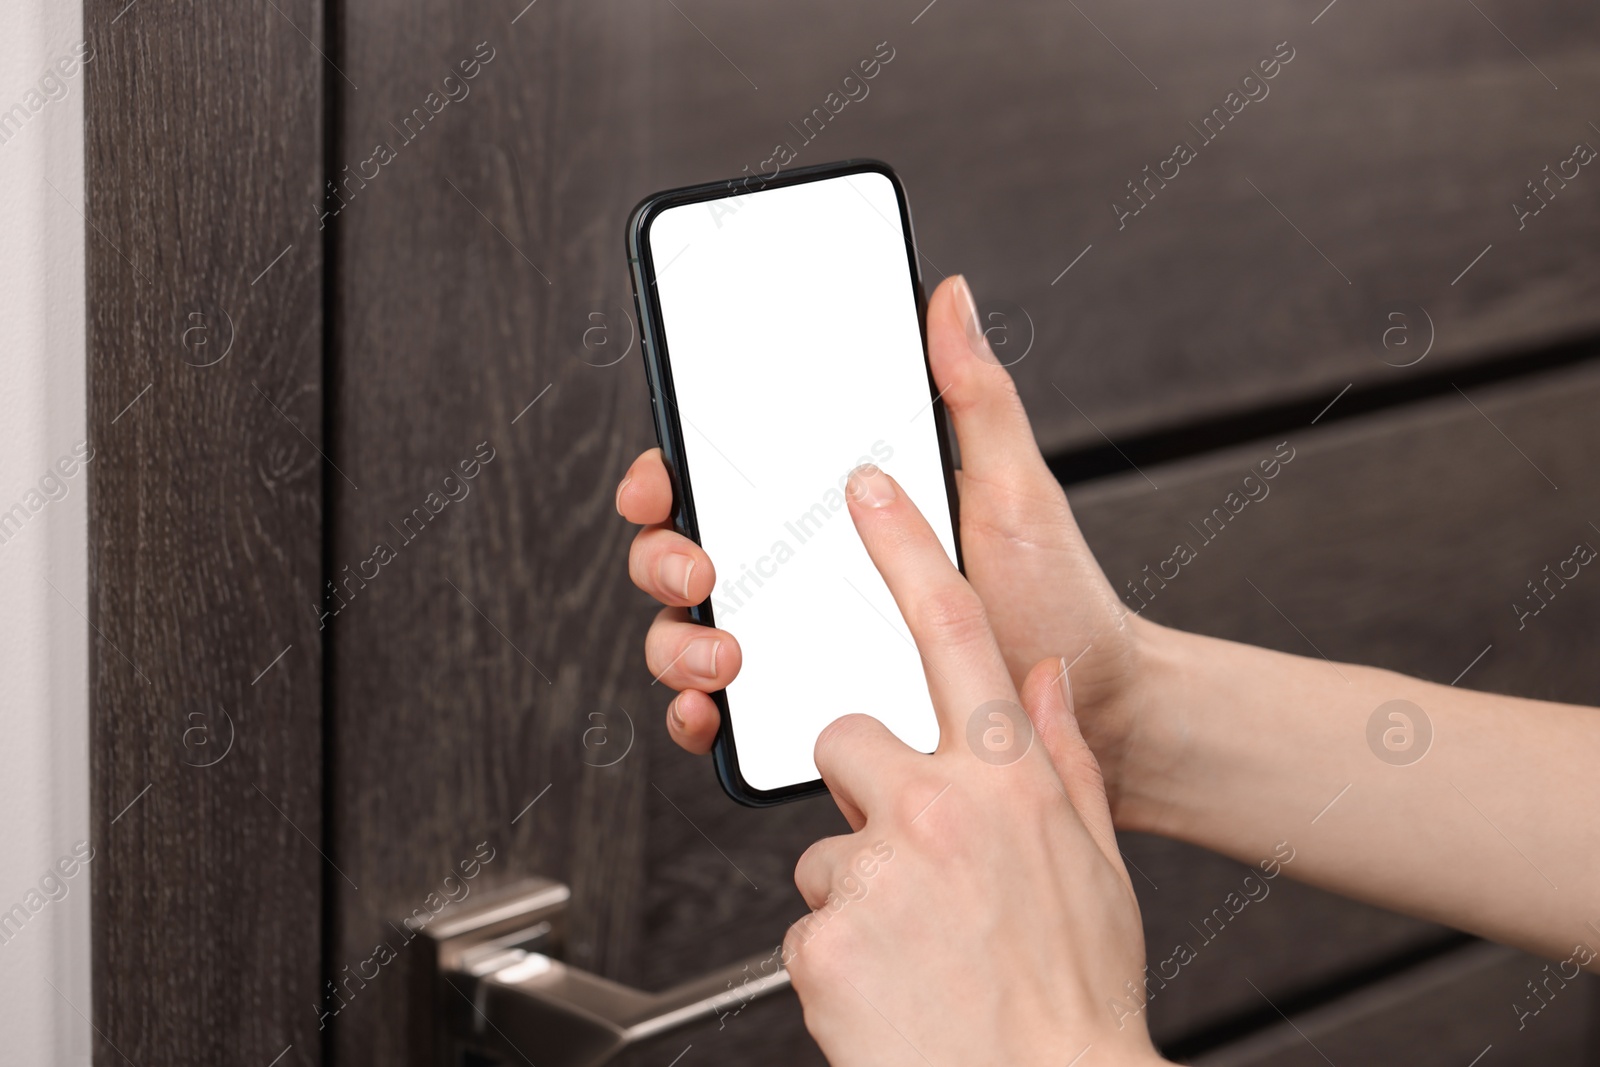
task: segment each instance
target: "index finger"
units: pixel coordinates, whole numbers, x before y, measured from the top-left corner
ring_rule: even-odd
[[[931,526],[894,479],[870,463],[852,471],[847,484],[848,507],[865,547],[894,598],[923,659],[930,693],[938,716],[943,750],[963,738],[967,719],[973,710],[993,700],[1016,701],[1016,692],[979,597],[956,568]]]

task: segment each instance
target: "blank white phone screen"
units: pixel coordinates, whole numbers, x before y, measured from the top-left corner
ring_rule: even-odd
[[[813,748],[820,731],[841,715],[860,712],[877,718],[912,748],[931,753],[939,737],[923,666],[898,607],[861,543],[845,505],[844,482],[854,466],[871,461],[894,476],[927,518],[953,561],[955,542],[898,200],[891,181],[879,172],[862,172],[665,209],[647,232],[690,485],[703,545],[717,570],[712,606],[715,624],[738,638],[744,663],[726,693],[739,770],[748,786],[766,791],[817,779]]]

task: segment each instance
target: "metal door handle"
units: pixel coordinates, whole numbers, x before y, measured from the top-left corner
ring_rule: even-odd
[[[463,1049],[516,1063],[526,1060],[544,1067],[598,1067],[628,1047],[693,1023],[737,1012],[752,1001],[790,988],[790,980],[775,951],[755,955],[659,993],[648,993],[562,963],[566,909],[572,894],[565,884],[536,877],[495,894],[442,911],[422,929],[434,946],[434,1010],[442,1015],[449,1064],[460,1063]]]

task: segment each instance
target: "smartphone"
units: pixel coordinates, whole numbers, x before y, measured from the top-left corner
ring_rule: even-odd
[[[690,609],[692,620],[733,633],[743,652],[742,670],[726,690],[712,694],[722,714],[713,760],[723,789],[738,802],[762,807],[825,791],[812,756],[816,737],[835,718],[858,711],[877,718],[914,750],[933,752],[940,735],[921,660],[898,608],[860,541],[846,508],[845,481],[854,467],[871,461],[894,476],[926,516],[951,559],[960,567],[953,468],[945,411],[932,381],[926,353],[925,303],[909,209],[899,178],[881,161],[855,160],[668,191],[645,198],[630,215],[627,244],[656,433],[674,486],[674,526],[705,549],[717,571],[710,599]]]

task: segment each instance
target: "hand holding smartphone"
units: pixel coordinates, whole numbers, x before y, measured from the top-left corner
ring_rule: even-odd
[[[890,472],[924,508],[949,556],[959,565],[952,466],[945,419],[928,370],[923,327],[924,303],[910,218],[899,181],[887,165],[853,161],[791,172],[768,180],[748,178],[656,194],[636,207],[628,228],[628,246],[657,436],[674,486],[673,526],[706,548],[718,577],[708,601],[689,609],[692,620],[734,633],[744,653],[741,673],[715,698],[723,719],[713,754],[723,788],[743,804],[766,805],[823,791],[811,753],[818,733],[835,718],[855,711],[873,715],[915,750],[933,751],[939,735],[922,665],[900,613],[845,514],[845,483],[852,468],[869,461]]]

